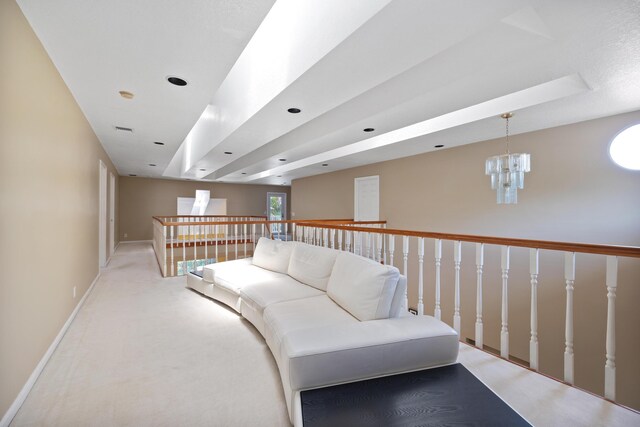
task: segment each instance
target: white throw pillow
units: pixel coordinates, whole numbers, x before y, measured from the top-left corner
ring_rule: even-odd
[[[327,284],[333,268],[338,252],[332,249],[297,242],[293,249],[288,270],[288,274],[295,279],[303,283],[323,291],[327,291]]]
[[[327,286],[327,295],[344,309],[361,321],[389,318],[392,300],[399,278],[399,272],[397,268],[380,264],[374,261],[342,251],[337,257],[334,267]]]
[[[280,273],[287,274],[291,254],[293,247],[293,242],[288,242],[272,240],[264,237],[261,237],[258,242],[255,249],[252,262],[256,266]]]

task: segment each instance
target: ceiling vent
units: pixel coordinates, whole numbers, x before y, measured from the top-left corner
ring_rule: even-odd
[[[133,129],[132,128],[117,126],[115,126],[116,131],[119,131],[133,133]]]

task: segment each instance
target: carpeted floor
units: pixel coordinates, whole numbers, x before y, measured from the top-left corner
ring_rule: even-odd
[[[289,426],[279,375],[272,356],[258,332],[234,312],[185,288],[185,277],[166,279],[161,278],[151,245],[147,243],[128,243],[120,245],[32,390],[10,426]]]

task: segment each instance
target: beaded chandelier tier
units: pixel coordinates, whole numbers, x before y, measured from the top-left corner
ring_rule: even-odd
[[[530,154],[524,153],[510,153],[509,148],[509,119],[514,115],[511,113],[506,113],[500,116],[506,120],[506,153],[488,158],[485,165],[485,175],[491,175],[491,186],[493,190],[497,190],[497,204],[517,204],[517,190],[524,188],[524,174],[530,171]]]

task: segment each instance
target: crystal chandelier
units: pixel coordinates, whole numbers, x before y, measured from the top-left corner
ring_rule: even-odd
[[[524,173],[530,171],[530,154],[524,153],[510,153],[509,148],[509,119],[514,115],[511,113],[505,113],[500,116],[506,120],[506,153],[501,155],[493,156],[486,160],[485,171],[485,175],[491,175],[491,186],[493,190],[497,190],[497,204],[517,204],[517,190],[524,188]]]

